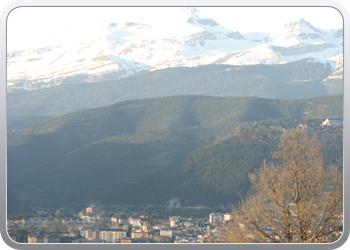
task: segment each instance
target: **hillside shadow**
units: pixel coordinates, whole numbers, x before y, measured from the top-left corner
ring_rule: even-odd
[[[281,118],[285,118],[285,116],[277,107],[278,101],[263,99],[251,98],[253,99],[248,100],[248,102],[246,110],[242,112],[239,121],[242,122],[261,120],[276,119]]]

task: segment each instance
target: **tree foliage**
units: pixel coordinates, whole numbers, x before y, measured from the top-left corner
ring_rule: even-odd
[[[257,191],[256,195],[245,202],[239,210],[234,211],[235,221],[227,227],[220,239],[225,242],[245,242],[249,241],[258,242],[293,243],[332,242],[338,238],[342,228],[339,220],[343,212],[343,198],[342,175],[337,167],[331,166],[325,168],[323,162],[323,156],[320,150],[321,145],[316,136],[309,137],[306,132],[296,130],[282,136],[279,150],[273,153],[276,163],[263,163],[258,172],[249,175],[253,188]]]

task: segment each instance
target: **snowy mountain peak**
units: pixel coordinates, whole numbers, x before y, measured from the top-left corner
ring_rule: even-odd
[[[193,7],[185,7],[175,10],[175,13],[182,13],[186,14],[195,13],[199,13],[201,12],[197,9]]]
[[[282,29],[289,29],[291,33],[292,32],[298,34],[299,34],[306,31],[309,33],[311,32],[309,31],[315,32],[320,34],[324,34],[324,33],[312,26],[309,22],[302,18],[298,18],[300,19],[296,19],[284,25]]]
[[[329,31],[314,28],[310,23],[303,19],[297,19],[284,25],[280,31],[271,35],[264,33],[254,33],[243,36],[239,31],[234,32],[201,13],[198,9],[190,7],[180,8],[165,18],[161,24],[156,23],[150,24],[131,22],[109,23],[94,32],[89,31],[83,42],[59,43],[37,49],[18,51],[8,51],[7,58],[7,82],[9,90],[35,90],[65,83],[86,82],[91,82],[122,78],[144,71],[149,71],[171,67],[195,67],[199,65],[214,64],[248,65],[255,64],[277,64],[286,63],[307,58],[315,58],[326,61],[325,65],[330,65],[328,60],[337,61],[332,57],[341,56],[343,52],[342,29]],[[80,37],[86,33],[72,33],[66,34],[58,34],[55,38],[59,40],[60,36],[75,36]]]
[[[306,24],[310,22],[308,22],[303,18],[297,18],[299,19],[295,19],[288,23],[287,25],[292,23],[295,24]]]
[[[184,20],[188,22],[189,23],[193,22],[193,20],[200,19],[208,19],[208,17],[197,9],[192,7],[183,7],[185,8],[181,8],[177,9],[173,12],[175,16],[176,19],[180,20]]]
[[[325,38],[326,33],[325,33],[318,29],[314,27],[308,22],[304,18],[300,18],[292,21],[284,25],[280,31],[276,33],[271,35],[267,38],[263,40],[271,45],[288,47],[295,46],[303,46],[306,44],[324,43],[326,39]]]
[[[152,26],[148,24],[143,23],[129,22],[125,22],[121,23],[110,23],[106,25],[104,25],[101,29],[116,30],[121,30],[121,29],[125,30],[132,29],[136,29],[151,28]]]

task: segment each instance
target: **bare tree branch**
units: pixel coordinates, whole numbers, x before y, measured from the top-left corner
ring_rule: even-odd
[[[263,163],[257,173],[248,174],[253,187],[258,193],[254,196],[243,202],[239,210],[234,210],[234,220],[225,229],[221,238],[221,242],[281,242],[295,243],[318,242],[331,242],[337,239],[341,233],[340,217],[343,213],[343,186],[342,175],[337,167],[331,166],[325,169],[323,161],[323,156],[320,151],[321,145],[315,134],[310,138],[305,131],[295,130],[282,136],[279,150],[271,153],[280,165]]]

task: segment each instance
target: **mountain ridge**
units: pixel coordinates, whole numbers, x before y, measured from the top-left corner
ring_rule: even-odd
[[[147,176],[173,163],[191,152],[214,142],[219,143],[239,134],[235,129],[236,127],[249,128],[247,136],[251,137],[250,130],[265,130],[263,137],[258,136],[256,142],[264,142],[270,131],[271,139],[282,132],[282,126],[289,127],[304,122],[317,128],[326,117],[342,119],[342,94],[338,95],[292,100],[278,100],[248,97],[177,96],[125,101],[103,107],[74,112],[15,132],[8,133],[7,158],[8,189],[17,195],[21,192],[26,194],[28,206],[59,206],[84,202],[86,197],[106,199],[116,191],[132,185]],[[335,148],[327,154],[338,161],[340,148]],[[270,126],[278,126],[272,132]],[[257,127],[257,123],[262,124],[261,128]],[[254,151],[263,149],[259,147]],[[326,141],[326,145],[332,145]],[[255,163],[249,167],[255,167]]]
[[[102,28],[93,40],[75,44],[63,45],[24,51],[11,51],[7,53],[8,75],[8,91],[27,90],[33,90],[50,87],[56,85],[83,82],[97,82],[103,80],[124,78],[141,72],[176,67],[196,67],[200,65],[217,64],[242,65],[271,64],[278,64],[287,63],[307,58],[313,58],[321,60],[335,61],[336,56],[343,56],[343,39],[341,30],[326,31],[314,28],[311,24],[302,19],[288,23],[280,31],[261,40],[252,38],[247,39],[238,31],[229,30],[210,18],[202,15],[198,10],[184,9],[178,13],[179,17],[169,17],[167,31],[151,25],[130,22],[124,23],[110,23]]]
[[[250,65],[242,66],[220,65],[204,65],[196,67],[190,67],[172,68],[148,72],[122,79],[93,83],[67,84],[36,91],[19,92],[7,93],[7,112],[9,120],[13,119],[21,123],[19,116],[38,116],[55,117],[87,108],[95,108],[126,100],[185,95],[230,96],[253,96],[263,98],[290,99],[304,98],[314,96],[323,96],[342,93],[344,85],[338,74],[342,74],[341,66],[337,67],[338,75],[332,75],[332,65],[324,62],[319,62],[312,59],[307,59],[291,63],[278,65]],[[12,128],[24,128],[22,126],[11,123]],[[22,125],[28,124],[25,120]]]

